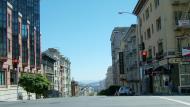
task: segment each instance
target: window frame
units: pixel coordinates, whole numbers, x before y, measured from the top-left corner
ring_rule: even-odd
[[[0,71],[0,86],[3,85],[5,85],[6,81],[5,83],[6,78],[5,71],[1,70]]]
[[[11,70],[10,73],[10,84],[13,85],[17,85],[17,71],[13,70]],[[13,82],[12,80],[13,78]]]
[[[8,22],[8,26],[10,29],[11,25],[11,14],[9,12],[7,17],[9,18],[7,18]]]
[[[160,17],[156,19],[156,27],[157,31],[160,31],[162,27],[162,24],[161,17]]]
[[[151,37],[151,29],[149,27],[147,30],[147,38],[150,39]]]

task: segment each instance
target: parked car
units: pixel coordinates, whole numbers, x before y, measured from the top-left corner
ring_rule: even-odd
[[[118,92],[119,97],[120,96],[125,96],[123,95],[130,96],[131,96],[135,94],[135,93],[131,88],[126,86],[122,86],[122,88],[121,86]]]

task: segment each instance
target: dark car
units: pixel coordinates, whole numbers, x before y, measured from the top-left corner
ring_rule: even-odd
[[[125,86],[124,86],[120,87],[120,88],[118,92],[118,95],[121,96],[126,96],[124,95],[128,96],[131,96],[135,94],[133,90],[129,87]]]

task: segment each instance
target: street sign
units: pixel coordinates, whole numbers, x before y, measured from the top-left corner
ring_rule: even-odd
[[[178,24],[180,27],[189,26],[190,26],[190,20],[178,20]]]
[[[186,48],[183,48],[182,51],[182,56],[190,56],[190,49]]]

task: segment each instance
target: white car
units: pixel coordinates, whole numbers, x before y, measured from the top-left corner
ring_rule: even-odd
[[[135,94],[134,91],[133,92],[131,88],[126,86],[121,86],[123,87],[120,87],[118,94],[119,96],[123,96],[126,95],[131,96]]]

